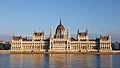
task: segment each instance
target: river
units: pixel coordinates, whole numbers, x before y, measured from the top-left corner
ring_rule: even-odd
[[[95,55],[79,54],[0,54],[0,68],[120,68],[120,55]]]

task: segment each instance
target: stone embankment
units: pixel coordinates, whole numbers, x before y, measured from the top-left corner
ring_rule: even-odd
[[[107,54],[105,55],[110,54],[120,54],[120,50],[114,50],[111,52],[36,52],[38,51],[34,52],[23,51],[25,52],[18,51],[16,52],[17,51],[4,50],[0,50],[0,54]]]

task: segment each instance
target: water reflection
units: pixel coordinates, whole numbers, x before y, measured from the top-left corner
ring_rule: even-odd
[[[37,68],[38,67],[43,68],[44,66],[44,61],[45,63],[44,59],[45,61],[44,56],[43,54],[12,54],[11,57],[10,61],[11,59],[11,68],[12,68],[16,67],[15,68],[21,67],[19,68]]]
[[[16,67],[16,68],[19,67],[24,68],[22,67],[27,68],[39,68],[37,67],[44,68],[80,68],[78,67],[84,68],[82,67],[87,68],[91,68],[89,67],[94,68],[100,68],[107,67],[112,68],[111,55],[106,55],[102,56],[98,55],[88,55],[72,54],[49,54],[51,55],[47,54],[15,54],[11,55],[11,68]]]
[[[117,61],[114,59],[117,58],[120,60],[120,55],[95,55],[79,54],[13,54],[9,55],[0,55],[0,67],[3,68],[110,68],[114,67],[116,68],[120,66],[115,64],[119,64],[120,62],[120,61]]]
[[[10,55],[6,54],[0,54],[0,68],[9,68],[10,66]]]

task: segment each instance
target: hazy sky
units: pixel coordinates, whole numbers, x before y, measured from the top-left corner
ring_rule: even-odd
[[[48,35],[51,27],[53,27],[55,34],[55,30],[58,24],[59,24],[60,18],[62,19],[62,23],[65,27],[67,31],[68,23],[69,25],[71,30],[71,34],[76,34],[76,33],[79,27],[80,31],[86,31],[84,30],[88,29],[89,33],[103,34],[108,33],[115,33],[120,32],[120,0],[0,0],[0,34],[16,34],[27,35],[32,34],[34,30],[37,31],[44,31],[46,35]]]

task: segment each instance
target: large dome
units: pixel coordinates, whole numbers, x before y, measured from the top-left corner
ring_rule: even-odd
[[[61,20],[60,19],[60,24],[58,25],[56,30],[65,30],[64,26],[61,24]]]
[[[65,30],[64,26],[61,24],[60,26],[60,23],[57,27],[57,30]]]
[[[66,38],[65,29],[63,25],[61,24],[61,20],[60,18],[60,24],[57,26],[56,31],[55,38]]]

